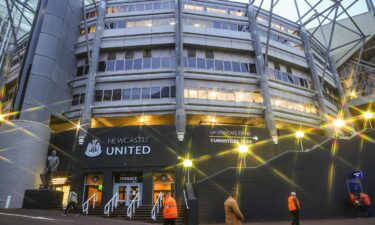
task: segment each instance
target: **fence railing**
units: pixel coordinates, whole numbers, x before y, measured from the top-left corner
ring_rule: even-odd
[[[93,209],[95,208],[95,204],[98,199],[96,198],[98,198],[97,193],[94,193],[91,197],[86,200],[82,205],[82,212],[86,214],[87,216],[89,209],[90,205],[90,201],[94,202],[93,203],[92,207]]]
[[[160,192],[157,199],[156,200],[156,201],[151,211],[151,219],[155,221],[156,221],[157,217],[157,216],[159,213],[161,206],[162,208],[162,203],[163,199],[162,196],[162,192]]]
[[[109,216],[110,213],[114,211],[114,208],[117,208],[118,203],[119,199],[119,196],[117,192],[109,201],[105,206],[104,209],[104,214],[108,216]]]
[[[127,217],[131,219],[132,217],[135,213],[135,209],[139,207],[140,203],[140,194],[139,192],[131,202],[127,209]]]

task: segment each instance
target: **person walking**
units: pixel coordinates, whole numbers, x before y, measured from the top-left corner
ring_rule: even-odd
[[[64,216],[66,216],[70,208],[72,207],[73,209],[76,213],[76,217],[77,217],[79,213],[78,212],[76,206],[76,205],[78,201],[78,197],[77,193],[73,190],[71,190],[68,196],[68,198],[67,203],[68,203],[64,212]]]
[[[176,201],[173,197],[171,197],[169,193],[165,193],[163,201],[163,213],[164,221],[163,225],[174,225],[176,224],[176,220],[178,216],[178,213]]]
[[[369,217],[373,217],[373,215],[371,209],[371,201],[370,197],[366,194],[364,193],[360,193],[360,199],[363,205],[364,211],[367,212],[368,216]]]
[[[291,192],[291,193],[288,199],[288,208],[293,218],[292,225],[299,225],[299,217],[300,203],[297,197],[295,192]]]
[[[226,225],[242,225],[244,221],[244,217],[240,210],[239,206],[236,199],[236,193],[234,190],[233,192],[229,194],[228,198],[225,200],[224,205],[226,221]]]

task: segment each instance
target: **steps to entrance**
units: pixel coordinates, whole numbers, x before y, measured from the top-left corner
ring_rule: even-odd
[[[116,218],[120,219],[129,220],[140,221],[150,223],[163,223],[162,210],[160,212],[157,217],[157,220],[155,221],[151,219],[151,211],[153,206],[149,205],[144,205],[146,206],[140,206],[140,207],[136,209],[135,213],[130,220],[126,215],[127,207],[119,207],[115,209],[114,210],[109,216],[111,218]],[[178,219],[176,220],[176,224],[179,225],[186,225],[188,221],[187,208],[183,205],[179,205],[178,208]],[[99,207],[94,209],[90,208],[88,212],[89,217],[90,216],[101,216],[106,217],[103,212],[104,212],[104,208],[103,207]],[[81,206],[77,208],[81,209]]]

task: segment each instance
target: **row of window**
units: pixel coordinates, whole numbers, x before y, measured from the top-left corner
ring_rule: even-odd
[[[325,59],[327,55],[327,52],[316,43],[314,42],[316,41],[310,40],[310,44],[312,49],[319,55],[323,58]]]
[[[184,4],[184,9],[197,11],[201,11],[201,12],[205,11],[211,13],[221,14],[225,14],[234,16],[238,16],[241,17],[246,16],[246,11],[244,10],[232,8],[229,8],[220,6],[210,5],[206,5],[199,3],[188,2],[187,4]]]
[[[97,10],[95,9],[87,12],[86,13],[85,16],[86,14],[86,19],[88,19],[98,16]]]
[[[95,33],[96,29],[96,26],[94,25],[90,25],[89,27],[88,25],[88,31],[87,29],[88,33]],[[80,30],[80,34],[81,36],[86,34],[86,30],[85,28],[81,28]]]
[[[174,9],[175,7],[175,2],[173,1],[165,1],[163,2],[155,2],[141,3],[133,4],[135,3],[127,4],[120,4],[112,6],[107,7],[107,14],[122,13],[130,12],[143,11],[153,10],[170,9]]]
[[[288,46],[297,48],[301,50],[303,50],[303,48],[301,44],[298,44],[288,39],[277,35],[271,32],[269,38],[270,36],[270,40],[272,40]],[[266,38],[267,38],[268,32],[261,29],[259,31],[260,35]]]
[[[262,103],[263,99],[259,92],[254,92],[238,90],[223,89],[205,88],[185,88],[184,91],[184,98],[193,99],[211,100],[226,101],[245,102]]]
[[[274,77],[276,80],[283,81],[283,82],[291,84],[305,88],[309,88],[309,85],[307,79],[303,78],[278,70],[274,70],[270,69],[274,73]]]
[[[308,113],[317,114],[317,110],[315,106],[311,104],[307,104],[299,102],[294,101],[290,99],[287,99],[281,98],[277,96],[272,96],[271,101],[271,105],[275,107],[283,108],[295,111]]]
[[[185,57],[183,58],[184,62],[184,67],[190,68],[207,69],[222,71],[241,72],[248,73],[252,73],[256,74],[257,73],[256,66],[255,64],[242,62],[233,61],[229,61],[214,59],[201,58],[189,57]]]
[[[272,21],[271,23],[271,27],[278,30],[282,31],[295,36],[300,36],[300,34],[299,30],[296,29],[285,24],[277,23],[279,22]],[[262,24],[266,26],[268,26],[269,22],[268,18],[262,15],[258,15],[257,18],[257,22]]]
[[[313,54],[314,60],[318,62],[322,67],[325,65],[325,61],[324,61],[314,53]],[[327,60],[326,66],[328,71],[332,72],[333,71],[331,66],[328,62]]]
[[[174,26],[175,24],[175,19],[173,18],[162,18],[158,19],[154,19],[134,20],[128,21],[122,20],[106,22],[105,25],[105,29],[116,29],[133,28],[148,27],[167,26]]]
[[[198,19],[184,18],[183,20],[183,24],[190,26],[192,26],[202,28],[210,28],[228,30],[245,32],[249,32],[249,26],[245,24],[239,24],[222,22],[214,21],[210,21]]]

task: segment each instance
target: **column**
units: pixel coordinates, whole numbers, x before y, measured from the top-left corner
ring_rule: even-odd
[[[106,0],[101,0],[99,4],[98,11],[98,15],[96,21],[96,31],[94,35],[93,43],[91,47],[91,61],[90,68],[89,72],[87,76],[87,83],[85,95],[85,101],[83,109],[82,116],[80,120],[80,123],[83,129],[86,130],[91,127],[92,111],[92,107],[94,98],[96,78],[97,69],[100,53],[101,39],[103,34],[104,26],[104,19],[106,11]],[[80,136],[85,136],[87,133],[81,132]]]
[[[175,45],[176,51],[176,107],[175,124],[177,136],[179,141],[183,141],[184,139],[186,127],[186,114],[184,104],[184,85],[183,62],[183,26],[182,22],[183,6],[183,0],[175,0],[176,10],[176,29],[175,33],[176,37]]]
[[[263,97],[263,104],[265,108],[265,113],[264,111],[266,124],[274,143],[276,144],[278,143],[278,139],[275,119],[272,110],[270,92],[268,81],[268,77],[266,73],[265,63],[264,60],[262,46],[260,38],[260,35],[256,18],[256,12],[255,8],[249,0],[248,11],[248,16],[250,27],[250,31],[252,39],[254,42],[254,47],[256,58],[256,63],[257,73],[260,77],[259,79],[262,97]]]
[[[305,27],[301,27],[300,29],[301,37],[303,43],[307,61],[309,66],[312,79],[314,88],[317,96],[318,106],[319,104],[321,120],[326,123],[328,124],[329,122],[327,118],[327,107],[325,103],[323,92],[318,73],[317,68],[315,64],[313,54],[309,40],[309,36],[308,35]],[[325,134],[325,136],[330,137],[333,135],[333,131],[332,133],[328,128],[324,130]]]

